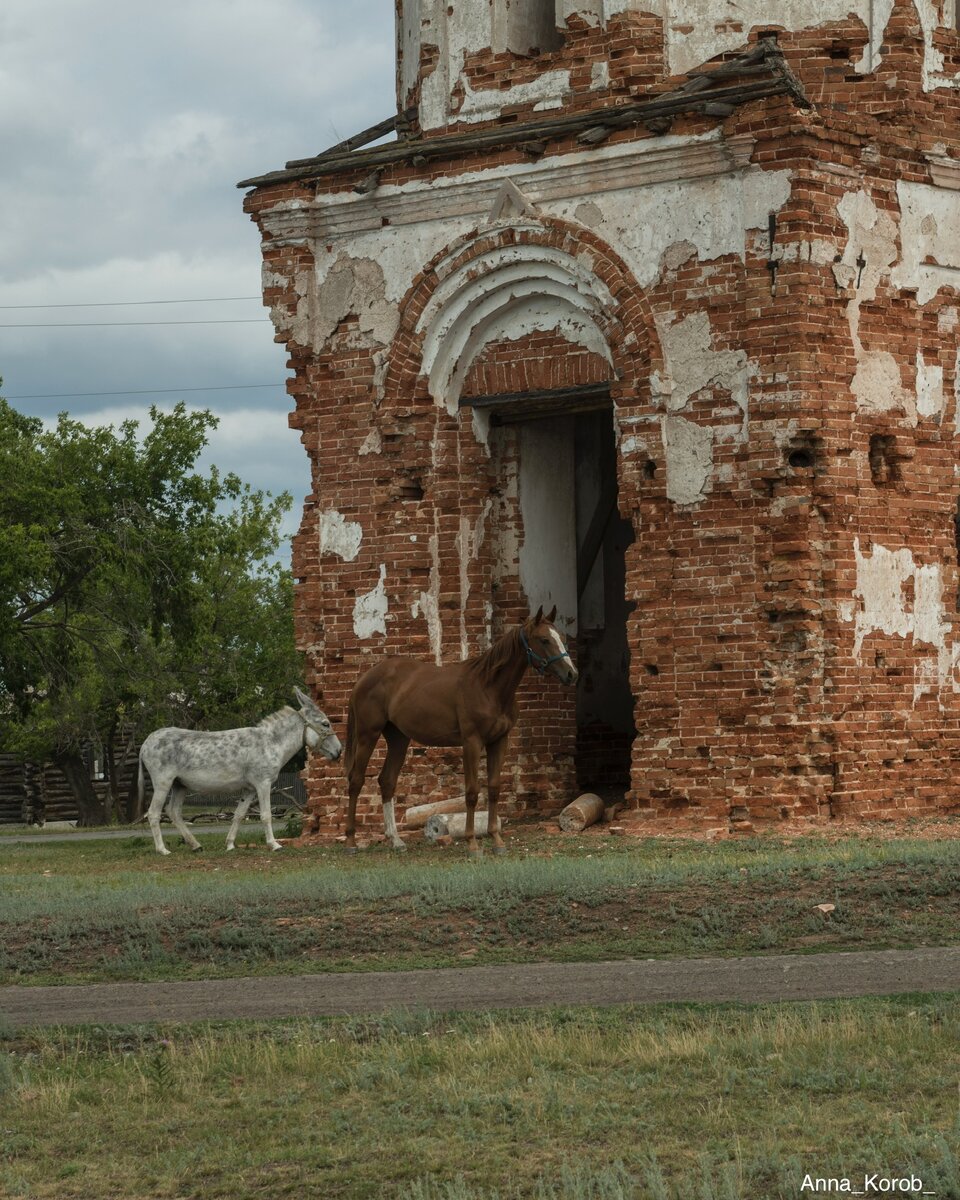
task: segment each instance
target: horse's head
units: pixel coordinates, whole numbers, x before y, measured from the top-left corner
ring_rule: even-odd
[[[523,623],[521,634],[527,654],[528,662],[541,674],[547,670],[567,685],[577,682],[578,673],[572,662],[566,645],[553,623],[556,617],[556,605],[546,617],[541,606],[535,615]]]
[[[331,724],[326,716],[317,706],[312,699],[297,687],[293,688],[299,707],[299,714],[304,722],[305,743],[308,749],[318,749],[327,758],[335,762],[340,758],[342,751],[341,742],[333,731]]]

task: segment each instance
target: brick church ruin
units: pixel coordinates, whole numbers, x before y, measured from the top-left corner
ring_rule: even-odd
[[[288,384],[314,480],[293,551],[299,641],[320,703],[341,720],[358,673],[389,652],[447,661],[474,654],[536,606],[556,604],[583,678],[575,694],[530,672],[521,687],[521,721],[508,753],[504,800],[552,812],[584,788],[624,797],[631,808],[698,821],[898,815],[960,808],[960,627],[957,558],[960,284],[960,54],[957,0],[736,0],[400,0],[396,17],[398,116],[319,155],[247,182],[246,208],[262,233],[264,297],[296,375]],[[458,756],[412,747],[399,797],[401,807],[462,793]],[[340,768],[312,763],[309,787],[316,825],[334,831],[346,791]]]

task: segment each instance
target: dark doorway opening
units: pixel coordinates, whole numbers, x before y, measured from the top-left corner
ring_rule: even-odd
[[[576,694],[576,777],[579,790],[595,792],[610,802],[622,799],[630,784],[632,744],[636,735],[626,622],[634,606],[626,597],[625,552],[634,539],[633,525],[618,513],[617,450],[610,395],[604,385],[584,390],[475,398],[460,403],[489,414],[491,451],[503,478],[508,469],[516,471],[521,543],[518,557],[521,589],[533,605],[558,603],[558,626],[571,637],[580,676]]]
[[[577,658],[580,677],[577,694],[577,780],[579,789],[594,792],[610,800],[622,799],[630,784],[632,744],[636,734],[626,623],[633,605],[626,597],[625,552],[634,539],[633,523],[621,517],[617,507],[616,443],[611,409],[579,414],[574,420],[577,548]]]

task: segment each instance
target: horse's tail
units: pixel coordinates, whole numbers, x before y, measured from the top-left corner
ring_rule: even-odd
[[[344,754],[344,765],[347,776],[351,773],[356,753],[357,736],[356,731],[356,719],[354,699],[352,696],[348,708],[346,739],[346,744]]]

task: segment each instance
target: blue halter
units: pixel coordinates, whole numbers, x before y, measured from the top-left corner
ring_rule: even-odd
[[[545,673],[547,667],[555,661],[561,660],[567,657],[567,652],[553,656],[549,658],[545,658],[532,649],[526,638],[525,632],[521,627],[520,634],[520,640],[526,652],[528,663],[531,666],[541,675]]]

